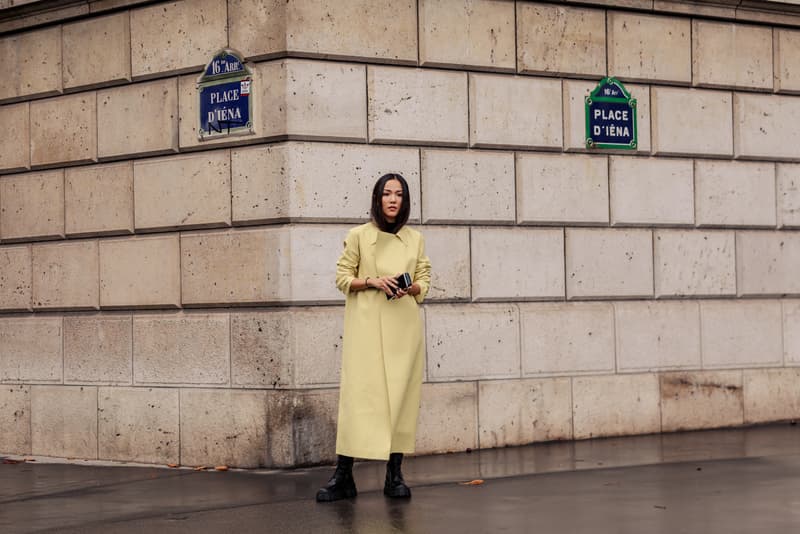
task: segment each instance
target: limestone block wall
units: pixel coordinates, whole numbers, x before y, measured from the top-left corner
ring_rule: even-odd
[[[141,5],[125,2],[1,30],[0,132],[0,452],[187,465],[294,466],[333,459],[344,301],[333,285],[334,269],[347,228],[367,220],[371,185],[389,170],[407,176],[414,201],[411,222],[423,232],[434,268],[433,286],[422,311],[428,350],[417,446],[420,454],[558,440],[752,424],[800,418],[800,26],[791,10],[744,21],[719,6],[691,12],[679,2],[578,5],[505,0],[318,0],[183,0]],[[228,46],[240,50],[252,64],[255,132],[248,136],[198,141],[195,79],[215,50]],[[590,152],[583,145],[583,98],[605,74],[619,77],[638,99],[638,150]]]

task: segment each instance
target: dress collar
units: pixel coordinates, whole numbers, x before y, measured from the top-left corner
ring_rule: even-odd
[[[378,227],[374,223],[370,223],[368,229],[369,230],[368,237],[368,243],[373,244],[377,243],[378,233],[386,233],[380,231]],[[410,231],[406,225],[405,225],[394,235],[398,238],[406,245],[409,245]]]

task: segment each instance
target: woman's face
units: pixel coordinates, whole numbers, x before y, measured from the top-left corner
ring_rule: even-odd
[[[382,208],[383,214],[386,220],[391,223],[394,223],[402,205],[403,199],[403,189],[401,184],[397,179],[387,180],[382,193]]]

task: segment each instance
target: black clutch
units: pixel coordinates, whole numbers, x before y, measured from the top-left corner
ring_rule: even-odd
[[[412,285],[412,281],[410,276],[408,273],[404,273],[399,275],[395,278],[398,284],[398,288],[406,290]],[[396,298],[396,291],[393,287],[393,295],[387,295],[387,300],[391,300]]]

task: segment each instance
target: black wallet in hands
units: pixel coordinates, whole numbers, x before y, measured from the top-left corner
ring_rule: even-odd
[[[403,273],[395,278],[398,284],[398,288],[406,290],[412,285],[412,281],[409,273]],[[396,298],[396,289],[392,288],[393,295],[387,295],[387,300],[391,300]]]

